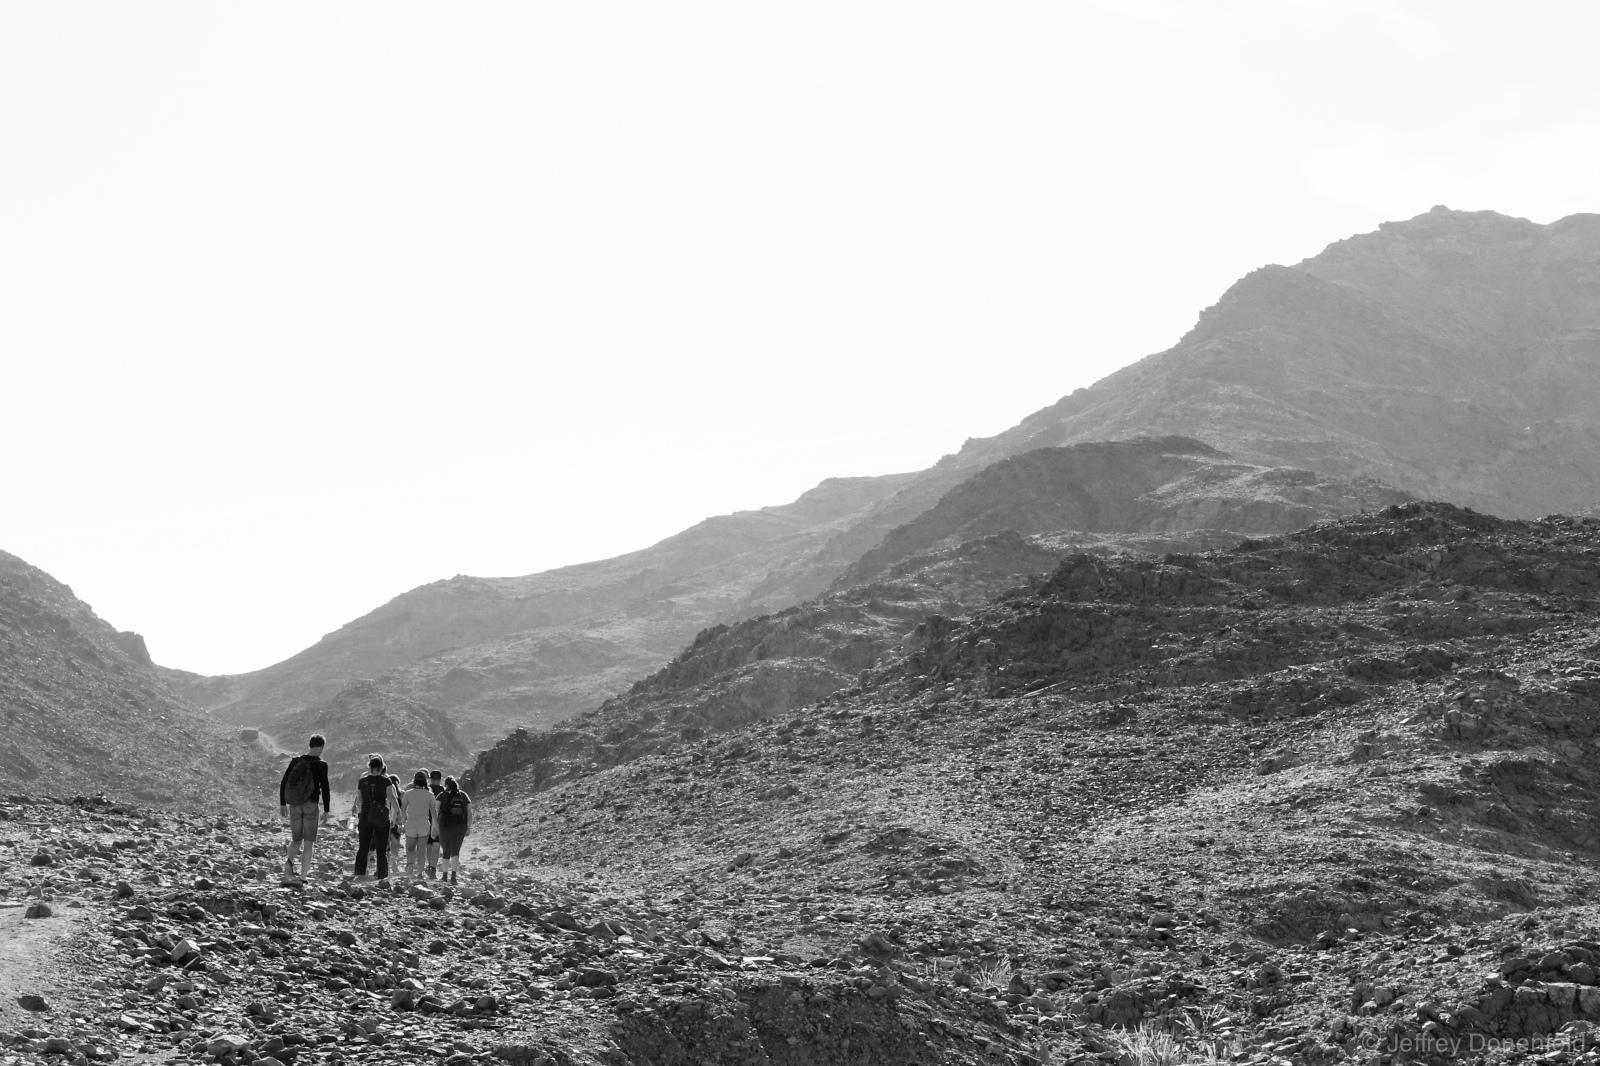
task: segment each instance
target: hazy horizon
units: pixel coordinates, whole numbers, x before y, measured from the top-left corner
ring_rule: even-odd
[[[825,478],[915,470],[1175,341],[1238,276],[1439,205],[1550,220],[1600,207],[1590,188],[1600,153],[1599,94],[1584,53],[1600,12],[1572,3],[1516,11],[1481,3],[1145,3],[986,5],[699,5],[541,11],[511,5],[117,9],[57,5],[0,13],[0,124],[11,159],[0,175],[8,408],[0,439],[13,458],[0,547],[52,573],[117,627],[142,632],[158,663],[209,674],[246,672],[279,661],[411,587],[455,574],[522,575],[640,549],[711,515],[785,503]]]

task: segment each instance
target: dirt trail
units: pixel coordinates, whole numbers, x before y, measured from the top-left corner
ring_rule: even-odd
[[[83,910],[70,908],[62,901],[52,902],[53,917],[40,919],[25,919],[27,902],[0,901],[0,1027],[23,1028],[41,1025],[40,1018],[52,1018],[63,1009],[69,991],[65,976],[73,940],[83,929]],[[52,1011],[36,1012],[23,1009],[18,1003],[18,996],[30,993],[42,994],[51,1003]]]

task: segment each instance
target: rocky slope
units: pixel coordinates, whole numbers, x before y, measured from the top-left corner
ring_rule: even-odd
[[[1544,1040],[1568,1062],[1591,1062],[1600,1016],[1600,911],[1591,892],[1600,859],[1600,709],[1600,524],[1592,520],[1504,521],[1428,503],[1207,553],[1135,560],[1071,556],[1037,589],[1008,595],[964,624],[924,626],[917,647],[854,693],[833,695],[817,707],[547,788],[530,773],[509,778],[488,836],[505,849],[526,846],[527,872],[545,878],[590,873],[599,892],[647,884],[696,918],[706,946],[721,953],[834,958],[865,987],[900,988],[923,1024],[1001,1062],[1075,1062],[1166,1050],[1163,1061],[1342,1062],[1398,1052],[1394,1061],[1501,1062],[1509,1041]],[[758,1063],[776,1048],[754,1024],[754,1043],[709,1061]],[[968,1028],[973,1009],[989,1009],[1009,1024],[1000,1038]],[[676,1061],[640,1051],[628,1062]]]
[[[0,762],[16,791],[97,790],[159,803],[188,801],[248,782],[257,783],[272,772],[266,752],[238,742],[233,730],[224,729],[171,691],[153,666],[143,640],[137,633],[116,631],[62,583],[15,556],[0,551],[0,713],[4,718],[4,734],[0,741]]]
[[[69,801],[0,801],[0,846],[42,860],[5,873],[0,889],[0,946],[32,948],[29,965],[0,967],[0,1052],[14,1062],[196,1061],[261,1066],[314,1063],[522,1063],[528,1066],[759,1061],[971,1066],[988,1060],[979,1044],[1010,1048],[1016,1043],[1008,1018],[986,1005],[958,1006],[862,976],[875,971],[830,958],[739,955],[710,946],[696,907],[641,884],[616,893],[477,864],[458,885],[385,883],[339,875],[351,862],[355,835],[338,826],[323,833],[324,877],[304,880],[275,873],[283,835],[269,822],[143,811],[81,795]],[[218,845],[199,855],[196,840]]]
[[[1039,450],[993,465],[963,482],[911,523],[897,528],[847,572],[828,595],[786,611],[706,630],[668,666],[598,709],[544,730],[518,730],[478,755],[468,780],[480,789],[528,765],[545,781],[633,759],[685,738],[691,739],[787,712],[855,684],[858,675],[898,649],[903,638],[932,615],[945,624],[1049,569],[1070,549],[1112,553],[1134,550],[1193,551],[1238,541],[1243,532],[1284,531],[1361,508],[1375,509],[1405,497],[1376,483],[1351,483],[1301,470],[1252,467],[1187,438],[1144,439]],[[1228,523],[1223,529],[1191,528],[1206,518]]]
[[[454,725],[443,712],[410,699],[404,690],[396,690],[372,680],[360,680],[347,685],[330,699],[282,720],[274,737],[281,747],[299,752],[314,733],[331,739],[324,756],[329,766],[331,789],[353,802],[357,779],[366,772],[371,754],[382,754],[391,772],[408,784],[416,769],[439,769],[454,776],[471,755],[457,736]]]
[[[1501,515],[1526,517],[1590,507],[1600,493],[1600,215],[1574,215],[1545,226],[1491,212],[1458,212],[1441,208],[1337,243],[1295,266],[1266,266],[1239,280],[1178,344],[1057,401],[996,438],[967,442],[957,462],[991,461],[1036,447],[1149,433],[1174,433],[1197,437],[1248,462],[1305,466],[1328,474],[1370,476],[1423,497],[1446,499]]]
[[[930,613],[966,613],[1010,586],[1051,569],[1061,554],[1051,546],[1008,532],[902,562],[879,581],[834,593],[787,610],[705,630],[667,666],[596,708],[547,729],[520,729],[479,754],[464,780],[469,791],[491,787],[503,777],[530,767],[541,782],[552,782],[602,766],[612,766],[673,745],[784,713],[848,686]]]
[[[907,504],[895,500],[909,476],[829,480],[788,505],[711,518],[642,552],[519,578],[457,577],[412,590],[345,626],[288,660],[254,673],[214,679],[168,670],[169,683],[222,720],[279,731],[289,719],[330,698],[352,680],[381,678],[383,686],[448,715],[470,744],[498,737],[514,722],[549,723],[586,709],[661,665],[706,625],[780,608],[820,592],[868,543],[852,548],[875,513],[883,524],[903,521],[920,509],[918,494]]]
[[[439,626],[471,623],[486,629],[454,635],[465,642],[495,627],[515,629],[549,607],[548,575],[522,580],[535,591],[511,595],[508,583],[461,577],[405,596],[325,640],[316,666],[280,664],[253,696],[220,709],[233,717],[271,695],[287,708],[253,718],[275,735],[300,734],[314,720],[346,751],[369,744],[385,751],[382,707],[396,707],[388,745],[429,766],[459,762],[458,744],[417,746],[413,721],[419,708],[454,725],[469,742],[481,743],[519,719],[535,726],[589,709],[600,685],[615,690],[656,663],[637,648],[675,633],[686,643],[685,627],[694,619],[741,621],[763,597],[782,589],[784,598],[840,572],[848,559],[842,534],[808,557],[803,581],[769,574],[739,603],[704,594],[706,583],[754,576],[752,555],[719,557],[717,546],[686,535],[680,553],[705,568],[675,587],[685,595],[654,623],[623,610],[603,622],[546,625],[407,662],[374,678],[356,681],[364,693],[382,692],[385,699],[366,699],[364,718],[343,723],[337,713],[357,704],[337,697],[300,708],[293,702],[318,690],[380,645],[390,658],[409,654],[422,639],[445,639]],[[1121,534],[1192,531],[1210,521],[1237,533],[1287,530],[1321,517],[1406,498],[1374,482],[1350,482],[1305,471],[1243,464],[1199,442],[1184,438],[1141,439],[1028,453],[968,477],[888,536],[835,582],[860,583],[913,552],[952,544],[974,535],[1017,527],[1028,533],[1067,528]],[[998,590],[979,581],[968,592],[982,597],[953,602],[919,593],[899,603],[882,633],[858,633],[832,656],[766,654],[764,665],[716,682],[725,692],[699,701],[744,708],[743,715],[774,713],[837,689],[886,647],[923,613],[974,605]],[[870,521],[882,524],[903,511],[923,507],[930,481],[881,502]],[[770,563],[805,539],[791,534],[777,543],[762,542],[756,555]],[[186,690],[199,699],[216,699],[217,679],[185,679]],[[479,614],[461,602],[487,596],[499,613]],[[739,546],[725,530],[715,538],[729,551]],[[608,727],[638,731],[626,715]],[[980,555],[959,556],[979,568],[990,565]],[[571,602],[592,607],[595,598],[574,595]],[[717,711],[702,728],[722,728]],[[1049,563],[1037,558],[1028,572],[1041,572]],[[857,537],[869,523],[861,521],[848,532]],[[811,517],[837,513],[816,505]],[[855,500],[872,496],[860,486]]]

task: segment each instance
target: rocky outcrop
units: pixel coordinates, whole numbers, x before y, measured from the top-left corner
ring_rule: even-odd
[[[1123,534],[1223,530],[1245,535],[1289,532],[1331,517],[1403,503],[1411,496],[1368,479],[1346,480],[1301,469],[1243,464],[1199,440],[1169,435],[1040,449],[998,461],[962,482],[916,519],[891,531],[879,546],[865,553],[840,580],[841,584],[860,583],[908,554],[1006,529],[1028,534],[1067,530]]]
[[[153,663],[144,639],[139,633],[128,631],[120,631],[115,633],[113,638],[121,649],[135,662],[144,667],[152,667]]]

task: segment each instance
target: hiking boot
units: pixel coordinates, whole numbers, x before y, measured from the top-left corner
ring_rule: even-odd
[[[426,870],[426,874],[429,879],[436,879],[437,875],[435,867],[429,866]]]
[[[453,871],[448,874],[448,882],[451,886],[456,884],[456,873]]]
[[[284,872],[285,876],[292,877],[296,875],[296,869],[294,863],[292,862],[286,862]]]

